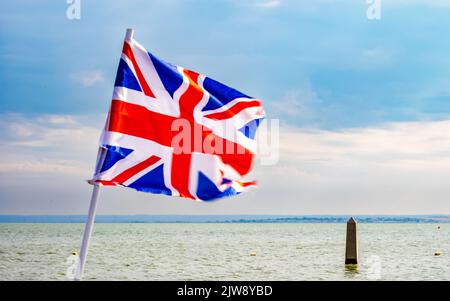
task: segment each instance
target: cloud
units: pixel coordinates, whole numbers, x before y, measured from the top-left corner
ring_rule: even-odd
[[[68,115],[53,115],[29,116],[14,114],[2,114],[0,119],[1,145],[0,172],[26,172],[37,173],[78,174],[89,174],[85,172],[95,163],[89,164],[88,158],[95,160],[96,143],[98,139],[101,127],[93,125],[80,116]]]
[[[399,168],[405,169],[418,168],[427,168],[431,166],[450,169],[450,134],[450,120],[437,121],[393,122],[374,127],[334,130],[312,130],[297,128],[289,128],[281,133],[280,152],[291,162],[315,162],[319,164],[335,164],[349,163],[394,165]]]
[[[389,52],[384,48],[377,46],[379,47],[367,48],[362,50],[360,61],[356,64],[362,67],[368,67],[366,66],[375,67],[384,67],[387,65],[392,64],[393,58],[393,53]]]
[[[100,209],[100,214],[415,214],[450,213],[450,207],[448,203],[450,170],[450,120],[436,121],[396,122],[369,127],[327,130],[282,126],[280,136],[280,160],[275,166],[262,166],[257,163],[251,178],[259,180],[259,188],[237,197],[209,204],[203,204],[156,195],[145,194],[122,188],[106,188],[101,192],[105,201]],[[32,116],[13,114],[3,114],[0,119],[0,213],[17,214],[85,214],[91,188],[85,182],[91,175],[96,156],[98,139],[104,118],[99,116],[55,115]]]
[[[37,118],[38,123],[44,123],[56,125],[75,125],[79,122],[77,120],[74,116],[68,115],[42,115]]]
[[[8,155],[9,159],[13,159],[12,162],[4,162],[0,164],[0,173],[11,173],[15,172],[32,173],[53,173],[67,175],[85,175],[87,170],[78,166],[76,161],[69,161],[48,159],[39,161],[37,160],[26,160],[22,157],[12,157]]]
[[[277,213],[284,214],[389,214],[450,213],[448,198],[450,187],[446,182],[450,174],[450,119],[440,121],[398,122],[381,124],[377,126],[336,130],[324,130],[290,127],[282,127],[280,135],[280,161],[275,166],[257,166],[254,175],[259,181],[260,187],[254,198],[258,203],[270,207],[269,202],[276,202]]]
[[[399,6],[412,6],[417,5],[433,7],[449,7],[450,5],[450,1],[446,0],[391,0],[389,1],[382,1],[382,6],[386,4],[386,6],[390,6],[388,5],[394,6],[398,5]]]
[[[278,7],[281,3],[281,1],[277,0],[269,0],[271,1],[261,2],[257,3],[256,5],[257,7],[266,8],[273,8]]]
[[[370,4],[363,0],[322,0],[308,1],[288,0],[284,0],[283,3],[285,7],[289,7],[290,9],[301,10],[307,10],[321,8],[325,9],[331,7],[361,7],[363,13],[365,8]],[[446,8],[450,7],[450,1],[446,0],[391,0],[387,1],[381,0],[381,8],[406,7],[404,6],[411,7],[423,6],[435,8]],[[264,1],[263,0],[256,2],[255,6],[263,8],[272,8],[279,7],[283,1],[277,0],[268,0]]]
[[[71,79],[79,83],[85,87],[89,87],[93,86],[98,83],[104,81],[104,75],[102,71],[98,70],[91,70],[89,71],[84,71],[71,74]]]
[[[296,86],[298,88],[287,90],[280,99],[274,102],[269,102],[267,105],[269,113],[273,116],[281,119],[286,122],[300,126],[304,124],[315,125],[319,120],[319,112],[323,107],[323,103],[308,80],[303,80]]]

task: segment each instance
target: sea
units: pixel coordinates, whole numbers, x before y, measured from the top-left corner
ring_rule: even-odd
[[[331,217],[327,220],[308,217],[203,217],[199,218],[165,217],[159,216],[142,221],[143,217],[100,218],[100,222],[95,224],[85,269],[84,280],[283,280],[380,280],[450,280],[450,223],[444,217],[415,217],[407,222],[402,222],[392,217],[375,218],[359,217],[358,228],[359,265],[344,265],[346,225],[344,217]],[[72,279],[77,258],[71,253],[79,250],[84,224],[75,218],[64,218],[8,217],[2,216],[0,220],[0,280],[45,280],[68,281]],[[435,256],[437,250],[441,255]]]

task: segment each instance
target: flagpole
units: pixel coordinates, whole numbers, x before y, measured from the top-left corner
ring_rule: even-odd
[[[85,225],[83,237],[79,255],[79,261],[77,267],[77,269],[74,280],[79,281],[82,279],[87,254],[91,235],[93,228],[97,206],[98,195],[100,187],[96,184],[94,184],[89,208],[87,221]]]
[[[128,28],[126,31],[125,41],[126,40],[130,40],[132,39],[134,34],[134,30],[132,28]]]
[[[83,276],[84,268],[88,251],[90,239],[92,234],[93,226],[95,218],[97,206],[98,197],[100,186],[94,182],[90,203],[87,220],[85,225],[84,232],[79,254],[79,259],[76,272],[74,279],[76,281],[80,281]],[[134,30],[129,27],[126,32],[125,40],[130,40],[133,38]],[[99,162],[102,162],[104,158],[103,152],[100,149],[99,154]]]

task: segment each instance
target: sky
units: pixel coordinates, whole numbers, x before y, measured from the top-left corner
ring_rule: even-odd
[[[258,159],[251,177],[259,180],[259,188],[247,193],[208,204],[177,198],[146,194],[123,188],[103,188],[100,193],[99,214],[450,214],[450,55],[450,17],[450,0],[381,0],[380,19],[368,19],[366,0],[327,0],[305,1],[283,0],[208,0],[121,1],[80,0],[80,19],[69,20],[66,13],[69,5],[65,0],[18,1],[0,3],[0,173],[0,214],[86,214],[92,187],[85,182],[93,173],[99,136],[108,110],[126,28],[133,28],[137,40],[154,54],[167,61],[203,73],[263,101],[269,125],[272,119],[280,119],[279,163],[265,167]]]

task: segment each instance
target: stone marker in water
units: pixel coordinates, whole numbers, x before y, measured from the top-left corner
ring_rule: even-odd
[[[358,257],[357,238],[357,234],[356,221],[352,218],[354,217],[350,217],[350,218],[347,222],[346,244],[345,264],[357,264],[358,262]]]

